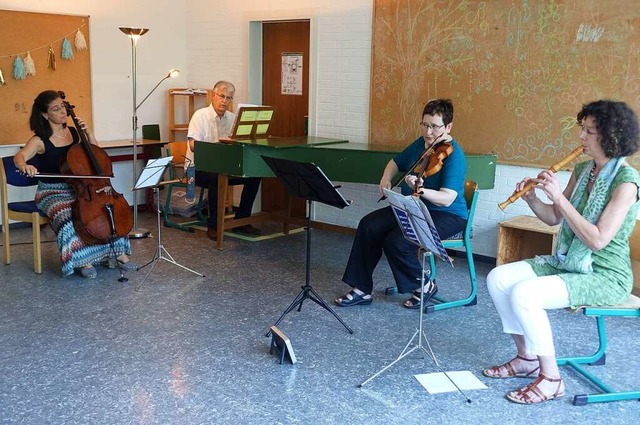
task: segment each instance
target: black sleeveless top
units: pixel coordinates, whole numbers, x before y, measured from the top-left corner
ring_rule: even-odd
[[[66,160],[67,153],[71,147],[79,142],[79,136],[77,130],[73,127],[68,127],[71,133],[73,141],[69,145],[61,147],[57,147],[51,142],[49,138],[42,139],[45,147],[45,153],[36,155],[39,162],[38,172],[45,174],[60,174],[60,165],[63,160]],[[43,178],[42,181],[51,183],[58,182],[63,182],[66,180],[62,178]]]

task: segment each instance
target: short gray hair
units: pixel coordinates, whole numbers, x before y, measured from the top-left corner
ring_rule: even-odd
[[[216,83],[215,84],[213,88],[214,91],[219,88],[225,88],[229,91],[235,93],[235,86],[230,82],[223,80],[221,80]]]

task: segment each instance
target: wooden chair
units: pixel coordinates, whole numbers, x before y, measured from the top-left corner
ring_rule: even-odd
[[[194,231],[194,226],[206,226],[206,218],[201,212],[204,196],[204,190],[200,190],[200,195],[198,199],[197,212],[197,220],[179,223],[171,219],[169,212],[171,199],[174,189],[178,188],[182,188],[186,190],[187,184],[187,180],[184,174],[184,165],[187,146],[187,141],[169,142],[166,148],[166,154],[173,157],[171,165],[168,169],[169,175],[169,180],[180,180],[176,183],[171,183],[166,185],[166,198],[163,210],[163,220],[165,227],[169,227],[192,232]]]
[[[464,248],[466,253],[470,279],[470,293],[463,299],[447,301],[439,297],[435,296],[430,299],[435,303],[425,307],[425,312],[428,313],[460,306],[471,306],[477,304],[477,281],[471,242],[472,234],[472,228],[478,197],[478,185],[475,181],[466,180],[465,185],[465,193],[464,195],[468,210],[468,218],[466,227],[461,233],[450,238],[442,241],[443,245],[445,249],[456,248]],[[430,259],[431,280],[435,282],[437,272],[436,268],[435,257],[431,254]]]
[[[2,157],[0,165],[0,200],[2,211],[3,251],[3,260],[5,264],[10,264],[11,260],[10,255],[10,233],[9,220],[32,223],[34,270],[39,275],[42,271],[41,240],[41,226],[49,223],[51,221],[36,206],[35,201],[23,201],[9,202],[8,186],[24,187],[37,185],[38,180],[19,173],[13,162],[13,156]],[[29,163],[37,166],[35,159],[31,159]]]
[[[167,191],[165,205],[163,211],[163,220],[165,226],[187,231],[193,232],[195,226],[206,226],[207,217],[202,213],[205,189],[200,190],[196,213],[197,220],[179,223],[171,219],[169,214],[171,198],[174,188],[187,188],[187,180],[184,174],[184,165],[186,152],[187,148],[186,141],[168,142],[166,154],[173,156],[172,163],[169,169],[169,180],[180,180],[180,182],[168,184],[166,189]],[[231,212],[233,204],[233,189],[230,187],[227,192],[227,197],[226,204],[227,212]]]

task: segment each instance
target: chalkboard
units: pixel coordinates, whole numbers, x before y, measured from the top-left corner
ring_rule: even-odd
[[[89,17],[0,10],[0,66],[6,82],[5,86],[0,86],[0,144],[23,144],[31,137],[32,133],[29,128],[29,119],[33,101],[40,92],[46,90],[61,90],[65,92],[67,101],[76,106],[75,111],[92,128],[91,78],[89,49],[77,51],[74,42],[76,33],[79,28],[89,46]],[[12,75],[14,61],[17,53],[23,60],[26,54],[28,50],[36,65],[36,74],[17,81]],[[73,59],[67,60],[62,58],[62,43],[65,36],[73,47]],[[56,62],[56,70],[47,68],[49,45],[54,50]]]
[[[640,105],[640,0],[572,0],[557,2],[542,0],[515,1],[509,0],[475,1],[451,0],[430,1],[412,0],[374,0],[373,49],[370,115],[370,141],[376,144],[406,145],[420,134],[419,124],[423,107],[430,98],[442,97],[454,100],[455,114],[453,132],[468,153],[480,154],[495,153],[500,163],[542,167],[548,167],[567,155],[580,143],[575,118],[582,104],[602,98],[623,100],[638,112]],[[628,159],[635,168],[640,168],[640,159],[638,155]]]

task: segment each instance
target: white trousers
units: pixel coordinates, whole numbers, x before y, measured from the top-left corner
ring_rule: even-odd
[[[568,292],[565,282],[559,277],[555,275],[538,277],[529,264],[524,261],[520,261],[495,267],[487,276],[487,284],[490,295],[501,319],[504,333],[521,335],[525,338],[526,354],[534,356],[554,356],[555,352],[551,328],[546,310],[565,308],[570,305]]]

